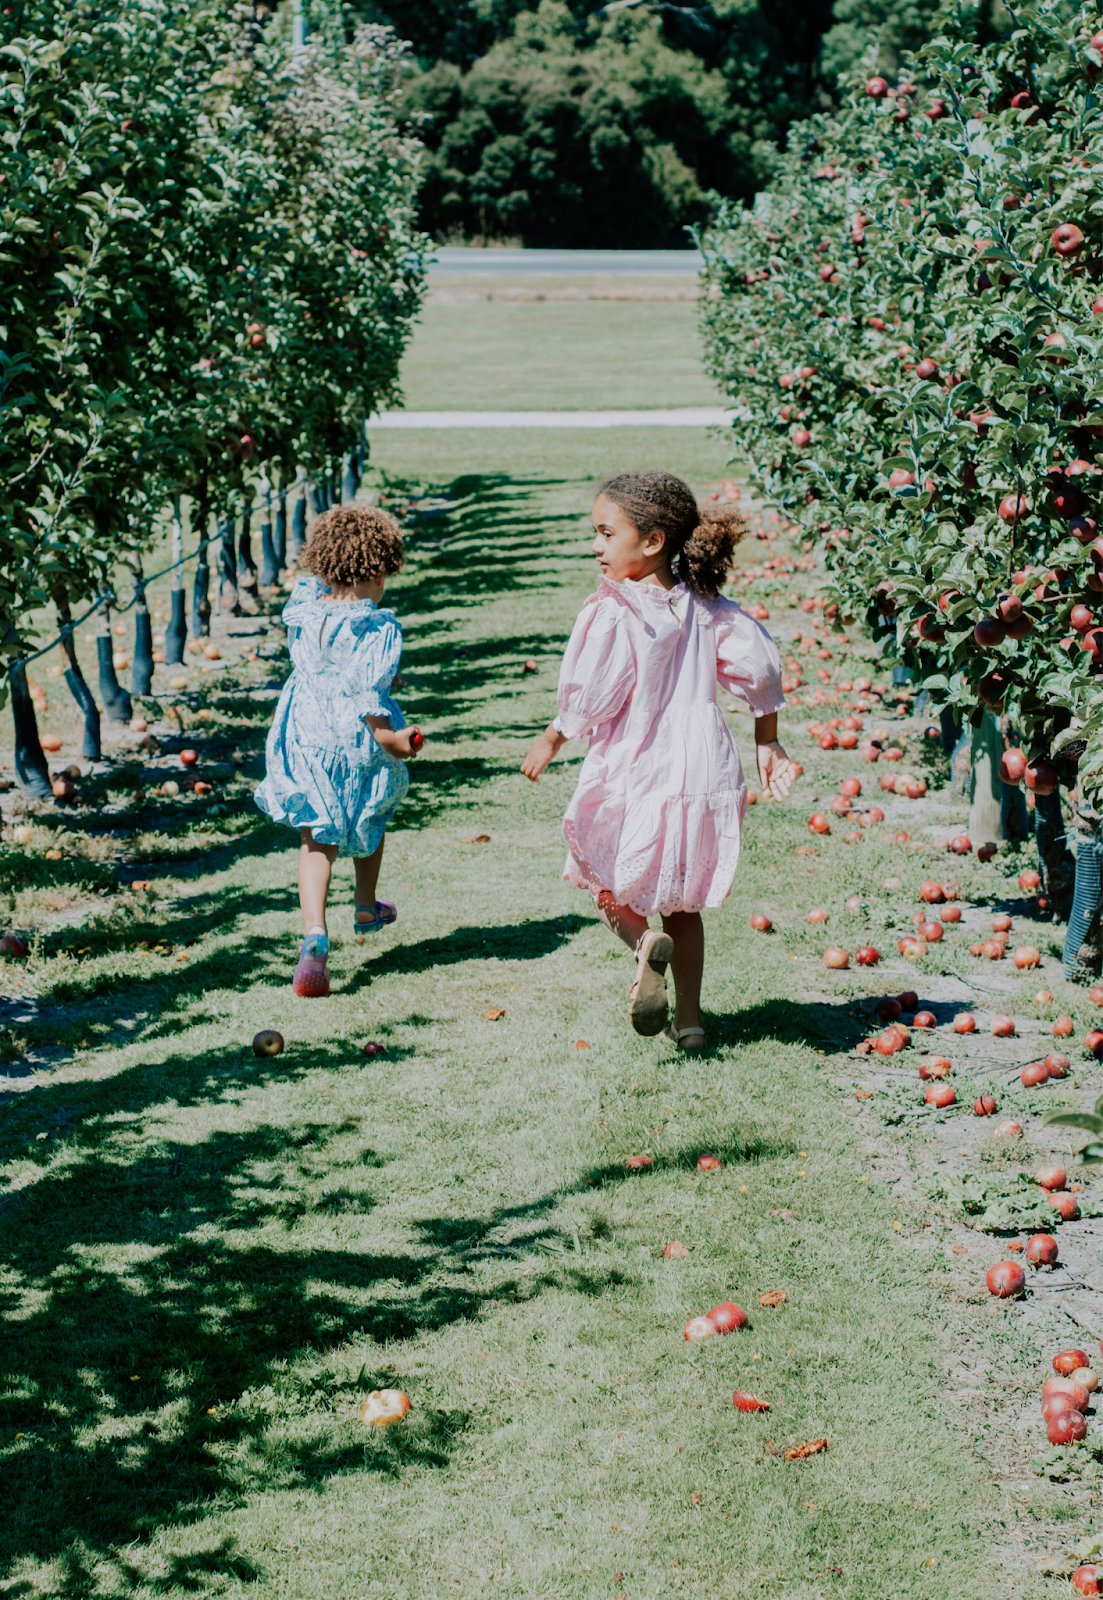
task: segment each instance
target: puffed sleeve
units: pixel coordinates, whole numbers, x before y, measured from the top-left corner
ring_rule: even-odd
[[[767,630],[748,615],[733,601],[721,600],[716,614],[717,668],[718,680],[725,689],[746,702],[756,717],[780,711],[785,703],[781,682],[781,661],[777,647]]]
[[[636,680],[636,665],[629,632],[615,603],[597,594],[589,600],[577,620],[568,643],[560,673],[558,691],[559,713],[553,725],[568,739],[582,739],[617,715],[630,695]]]
[[[397,706],[391,695],[391,686],[400,664],[402,645],[401,626],[395,613],[387,609],[375,609],[364,621],[365,625],[357,644],[357,671],[345,679],[356,700],[358,716],[372,715],[391,718],[393,723]]]

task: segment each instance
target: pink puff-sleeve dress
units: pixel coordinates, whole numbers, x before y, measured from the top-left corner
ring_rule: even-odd
[[[783,707],[780,657],[771,636],[733,601],[699,595],[680,583],[670,592],[644,582],[603,580],[578,617],[561,666],[555,727],[568,739],[591,739],[577,788],[563,822],[569,852],[564,878],[596,895],[602,888],[643,916],[718,907],[729,894],[738,860],[747,791],[736,743],[716,701],[716,682],[746,701],[757,717]]]

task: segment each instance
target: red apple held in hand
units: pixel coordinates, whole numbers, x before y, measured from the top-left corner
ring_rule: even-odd
[[[840,947],[831,946],[826,949],[824,955],[824,965],[830,969],[841,970],[849,967],[849,953]]]
[[[741,1329],[748,1324],[747,1314],[737,1305],[731,1302],[721,1302],[707,1313],[708,1318],[721,1334]]]
[[[1056,1239],[1052,1235],[1045,1233],[1034,1234],[1027,1242],[1025,1253],[1026,1259],[1035,1266],[1051,1266],[1057,1263],[1058,1255],[1058,1247]]]
[[[970,1013],[960,1013],[955,1016],[953,1024],[954,1031],[960,1034],[970,1034],[976,1031],[976,1025],[975,1018]]]
[[[1057,1164],[1052,1164],[1040,1170],[1036,1175],[1036,1182],[1044,1189],[1048,1191],[1055,1191],[1064,1190],[1066,1183],[1066,1176],[1065,1169]],[[1077,1365],[1087,1364],[1084,1362]]]
[[[998,1108],[995,1099],[989,1095],[984,1095],[977,1098],[974,1102],[974,1113],[978,1116],[989,1116],[995,1114]]]
[[[420,728],[415,727],[410,730],[410,744],[412,752],[416,753],[420,751],[424,744],[424,736]]]
[[[285,1047],[284,1037],[277,1030],[262,1030],[254,1036],[252,1043],[254,1054],[258,1057],[270,1057],[282,1053]]]
[[[756,931],[769,932],[772,927],[772,922],[763,912],[757,912],[752,914],[750,921],[751,928]]]
[[[1024,1269],[1017,1261],[1002,1261],[989,1268],[986,1274],[986,1284],[990,1293],[1001,1298],[1013,1297],[1023,1292],[1026,1280]]]
[[[1035,1062],[1027,1065],[1021,1070],[1020,1079],[1023,1087],[1029,1088],[1037,1086],[1048,1081],[1049,1075],[1048,1069],[1043,1062]]]
[[[941,1109],[953,1105],[956,1101],[956,1095],[952,1086],[947,1083],[932,1083],[925,1092],[924,1099],[925,1104]]]

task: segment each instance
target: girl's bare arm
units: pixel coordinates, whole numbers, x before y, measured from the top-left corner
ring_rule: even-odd
[[[555,727],[554,724],[550,724],[536,740],[521,765],[521,773],[534,782],[538,782],[540,775],[554,758],[567,740]]]
[[[418,752],[411,742],[414,729],[409,727],[398,731],[393,730],[388,717],[365,715],[364,719],[380,746],[389,755],[400,760],[410,760],[415,758]]]

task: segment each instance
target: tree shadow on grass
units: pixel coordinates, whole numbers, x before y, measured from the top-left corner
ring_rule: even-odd
[[[142,1564],[125,1547],[148,1542],[160,1528],[204,1519],[212,1505],[235,1505],[272,1490],[319,1491],[336,1473],[365,1472],[400,1477],[410,1469],[447,1470],[470,1420],[465,1414],[422,1405],[413,1382],[393,1361],[405,1341],[553,1291],[600,1297],[631,1280],[619,1263],[583,1263],[572,1256],[572,1229],[555,1220],[560,1202],[627,1176],[623,1167],[573,1175],[529,1200],[474,1218],[436,1214],[418,1219],[409,1248],[383,1251],[362,1236],[359,1219],[388,1193],[390,1156],[373,1138],[373,1113],[215,1131],[175,1151],[162,1134],[142,1135],[142,1111],[153,1105],[216,1102],[225,1095],[224,1052],[213,1050],[141,1067],[79,1090],[87,1104],[67,1125],[66,1159],[18,1194],[0,1218],[6,1273],[1,1305],[11,1334],[4,1350],[0,1424],[5,1486],[0,1559],[6,1566],[25,1558],[62,1561],[60,1594],[88,1595],[87,1573],[95,1568],[100,1595],[125,1596]],[[410,1386],[415,1409],[407,1423],[378,1437],[361,1429],[356,1411],[366,1389]],[[253,1579],[230,1546],[217,1546],[193,1569],[185,1557],[175,1576],[185,1588],[212,1574]],[[717,1148],[727,1160],[766,1160],[786,1148],[732,1132]],[[58,1084],[22,1116],[22,1139],[56,1111],[75,1086]],[[253,1084],[284,1069],[278,1060],[252,1063]],[[331,1051],[303,1052],[299,1068],[333,1064]],[[697,1154],[686,1148],[656,1165],[685,1170]],[[18,1154],[17,1128],[8,1127],[8,1154]]]
[[[355,993],[378,976],[418,973],[471,960],[497,959],[511,961],[538,960],[565,944],[592,921],[574,912],[558,916],[499,926],[473,925],[456,928],[449,934],[404,945],[398,943],[385,951],[373,962],[358,969],[344,988],[345,993]]]

